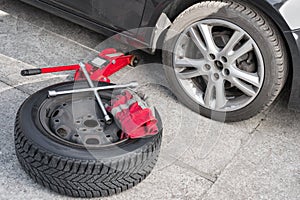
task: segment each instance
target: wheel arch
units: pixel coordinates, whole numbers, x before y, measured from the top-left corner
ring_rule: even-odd
[[[161,13],[165,13],[171,22],[173,22],[178,15],[186,9],[191,6],[197,3],[202,2],[207,0],[164,0],[155,10],[151,18],[148,22],[146,26],[145,23],[143,26],[151,27],[155,27],[159,22],[159,19],[161,15]],[[271,0],[255,0],[251,1],[245,0],[238,0],[238,1],[254,6],[268,17],[270,18],[280,31],[284,39],[286,40],[286,34],[287,32],[291,32],[292,31],[281,13],[280,13],[278,8],[273,7],[271,3],[268,2]],[[293,49],[289,47],[290,50]],[[292,36],[292,33],[289,34]],[[291,39],[292,38],[287,38],[287,39]],[[292,45],[288,44],[288,46]],[[295,43],[295,38],[294,41]]]

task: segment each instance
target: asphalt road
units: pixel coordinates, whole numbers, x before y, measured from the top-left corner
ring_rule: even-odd
[[[128,68],[113,76],[113,82],[122,83],[134,80],[139,82],[143,91],[149,96],[149,101],[154,104],[162,116],[164,127],[163,142],[159,162],[149,177],[135,188],[107,199],[236,199],[300,199],[300,193],[300,114],[287,109],[288,96],[286,91],[268,111],[249,120],[237,123],[224,124],[204,118],[190,111],[179,103],[169,91],[160,63],[145,63],[135,68]],[[65,80],[68,74],[49,75],[30,78],[21,77],[19,73],[21,69],[74,63],[91,56],[98,48],[111,47],[111,41],[101,35],[32,7],[15,0],[0,0],[0,140],[0,199],[69,199],[46,189],[32,181],[22,169],[17,160],[14,150],[13,128],[16,111],[23,101],[32,93],[48,85]],[[147,60],[155,59],[150,56],[146,56]]]

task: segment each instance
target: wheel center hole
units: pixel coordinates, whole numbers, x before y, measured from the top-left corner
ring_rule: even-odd
[[[84,123],[85,126],[88,127],[92,128],[98,126],[98,122],[95,120],[86,120]]]

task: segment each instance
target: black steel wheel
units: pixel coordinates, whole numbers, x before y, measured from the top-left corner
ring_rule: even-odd
[[[17,114],[15,125],[15,147],[17,156],[24,170],[36,181],[46,187],[59,193],[70,196],[79,197],[101,197],[116,194],[128,189],[134,186],[147,177],[157,162],[162,136],[161,120],[157,112],[155,113],[158,120],[158,125],[160,132],[156,135],[150,137],[134,140],[122,137],[120,128],[114,122],[110,125],[105,125],[103,115],[99,110],[98,106],[92,93],[87,93],[59,96],[52,98],[48,98],[48,90],[54,90],[59,91],[83,88],[89,87],[86,82],[67,82],[51,86],[40,91],[30,96],[22,105]],[[115,93],[111,90],[99,93],[104,102],[108,102]],[[104,83],[99,83],[99,85],[107,85]]]

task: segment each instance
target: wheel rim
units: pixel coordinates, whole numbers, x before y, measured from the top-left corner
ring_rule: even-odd
[[[104,116],[100,111],[97,103],[94,97],[87,93],[86,94],[76,95],[68,95],[46,99],[41,105],[39,109],[39,117],[42,125],[48,134],[62,142],[62,143],[79,147],[90,148],[96,148],[119,144],[124,142],[128,139],[122,136],[121,137],[122,131],[114,121],[111,125],[106,125],[104,122]],[[103,102],[108,103],[110,99],[104,99],[102,96]]]
[[[250,104],[257,96],[262,88],[264,77],[264,64],[261,52],[253,38],[244,30],[232,23],[221,19],[208,19],[199,21],[186,28],[179,37],[176,43],[173,59],[173,66],[175,70],[176,77],[181,86],[190,97],[199,104],[204,107],[216,111],[233,111],[241,109]]]

